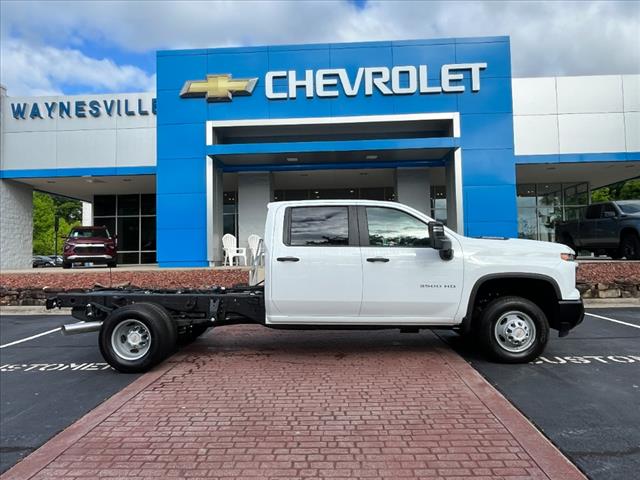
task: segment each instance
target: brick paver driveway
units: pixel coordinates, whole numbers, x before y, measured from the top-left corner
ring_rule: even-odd
[[[457,478],[462,477],[519,479],[542,478],[582,478],[578,471],[466,363],[429,332],[403,335],[396,331],[346,332],[273,331],[260,327],[237,326],[211,331],[157,370],[133,383],[142,385],[119,403],[115,397],[89,416],[60,435],[6,474],[8,478],[17,475],[36,478],[133,478],[180,477],[257,479],[344,478]]]

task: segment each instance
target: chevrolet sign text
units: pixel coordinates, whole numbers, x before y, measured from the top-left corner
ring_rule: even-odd
[[[412,66],[376,67],[360,67],[351,77],[345,68],[310,70],[305,70],[302,77],[295,70],[283,71],[269,71],[265,77],[265,87],[267,99],[295,99],[301,89],[306,98],[321,97],[338,97],[342,90],[347,97],[357,96],[364,88],[364,95],[371,96],[376,90],[383,95],[407,95],[414,94],[463,93],[467,87],[459,82],[465,79],[465,74],[471,78],[471,90],[477,93],[480,89],[480,71],[487,68],[487,63],[468,63],[464,64],[446,64],[440,68],[440,82],[429,79],[427,65]]]

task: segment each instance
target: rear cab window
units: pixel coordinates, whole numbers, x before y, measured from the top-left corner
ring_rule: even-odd
[[[349,216],[349,206],[312,206],[310,207],[288,207],[285,217],[284,244],[290,246],[349,246],[351,238]]]

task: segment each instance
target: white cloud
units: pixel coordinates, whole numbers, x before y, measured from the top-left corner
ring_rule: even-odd
[[[96,59],[88,57],[78,50],[66,48],[62,49],[49,46],[38,48],[17,40],[11,39],[2,42],[0,53],[2,60],[2,83],[7,86],[8,94],[13,96],[24,95],[54,95],[61,94],[61,86],[69,86],[80,87],[87,92],[144,91],[155,89],[155,75],[149,75],[138,67],[127,65],[118,65],[108,59]]]
[[[168,1],[5,2],[0,3],[2,38],[18,39],[30,45],[54,45],[61,49],[72,48],[80,51],[87,41],[101,43],[130,52],[145,52],[157,49],[293,43],[354,41],[465,36],[510,35],[512,40],[512,61],[514,76],[607,74],[640,72],[640,4],[636,2],[572,2],[478,1],[474,2],[370,1],[361,9],[346,1],[247,1],[238,2]],[[121,74],[127,75],[127,66],[114,65]]]

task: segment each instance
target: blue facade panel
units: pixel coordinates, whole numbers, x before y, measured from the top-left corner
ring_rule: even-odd
[[[515,191],[515,163],[513,143],[510,48],[508,37],[485,38],[418,40],[413,41],[233,48],[158,52],[158,168],[157,190],[158,200],[158,258],[162,266],[194,266],[206,264],[206,204],[204,158],[214,150],[205,146],[205,125],[207,120],[228,120],[460,112],[460,139],[448,140],[449,148],[461,148],[465,227],[465,233],[472,235],[517,235],[517,217]],[[465,92],[410,93],[382,91],[379,87],[365,93],[365,79],[361,69],[367,67],[386,67],[390,71],[395,66],[427,66],[427,88],[445,87],[440,70],[444,64],[488,64],[480,72],[480,86],[472,90],[470,70],[464,71],[462,80],[451,78],[452,87],[464,86]],[[328,88],[338,94],[332,97],[320,97],[315,90],[309,99],[303,86],[295,87],[295,98],[276,99],[267,97],[266,72],[294,72],[298,80],[303,79],[307,70],[315,72],[320,69],[344,69],[355,94],[349,95],[340,81]],[[230,74],[233,79],[256,78],[257,82],[251,96],[235,95],[230,102],[208,102],[203,98],[180,98],[179,93],[187,81],[204,81],[207,75]],[[277,77],[273,83],[273,91],[281,94],[290,90],[287,78]],[[263,144],[250,146],[251,153],[264,153],[276,147]],[[406,88],[410,78],[406,74],[398,83]],[[308,151],[310,144],[300,146],[299,151]],[[232,152],[234,147],[221,146]],[[398,142],[400,149],[407,142]],[[345,142],[333,142],[337,147]]]

